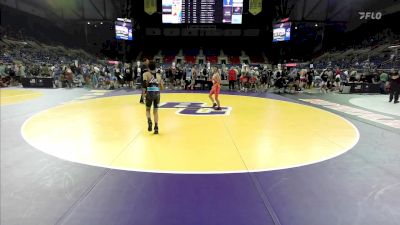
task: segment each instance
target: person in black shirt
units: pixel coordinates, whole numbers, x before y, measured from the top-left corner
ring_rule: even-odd
[[[390,92],[389,101],[390,103],[393,99],[394,97],[394,104],[400,103],[399,102],[400,84],[400,77],[398,73],[393,73],[391,77],[389,81],[390,81]]]
[[[264,91],[266,91],[268,87],[268,71],[265,69],[264,69],[261,74],[261,82],[263,90]]]
[[[123,74],[122,72],[119,64],[116,64],[115,67],[115,75],[118,81],[118,87],[124,86],[123,85]]]
[[[167,89],[173,89],[173,77],[172,68],[168,68],[165,72],[166,76],[166,83]]]
[[[177,73],[175,75],[175,80],[176,86],[179,90],[179,88],[182,84],[181,85],[181,81],[183,77],[183,72],[182,68],[178,68]]]
[[[125,74],[124,79],[125,83],[129,86],[127,87],[131,87],[133,86],[132,83],[133,85],[132,80],[132,71],[130,65],[131,64],[126,64],[124,72]]]
[[[300,72],[298,72],[295,77],[294,80],[294,85],[295,91],[301,91],[300,84],[301,77]]]
[[[274,84],[274,86],[278,89],[278,93],[280,93],[280,90],[284,88],[284,84],[285,84],[284,80],[280,73],[281,72],[277,72],[276,76],[276,80]]]
[[[149,59],[145,58],[144,58],[141,68],[142,79],[143,79],[143,75],[144,73],[149,71],[148,64],[149,66]]]
[[[322,92],[325,92],[323,91],[327,92],[328,88],[328,75],[325,70],[324,72],[323,70],[321,77],[322,81],[320,85],[321,85],[320,87]]]
[[[312,70],[311,70],[307,72],[307,88],[310,89],[311,89],[312,84],[314,75]]]
[[[171,69],[170,80],[171,78],[172,89],[175,89],[177,85],[177,79],[176,81],[178,74],[178,67],[174,66],[176,67],[172,66]]]

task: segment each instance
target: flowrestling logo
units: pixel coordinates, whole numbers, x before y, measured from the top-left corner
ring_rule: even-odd
[[[360,21],[361,20],[365,19],[366,20],[370,19],[379,20],[382,18],[382,13],[380,12],[359,12],[360,17]]]
[[[178,109],[175,113],[179,115],[198,116],[229,116],[232,109],[232,107],[221,107],[221,110],[216,110],[211,107],[207,106],[207,104],[206,103],[198,102],[166,102],[161,104],[160,104],[159,108],[162,109]]]

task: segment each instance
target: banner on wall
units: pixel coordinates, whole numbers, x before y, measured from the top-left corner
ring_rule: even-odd
[[[147,14],[151,15],[155,13],[156,13],[157,9],[157,0],[144,0],[144,10]]]
[[[262,0],[249,0],[249,11],[252,15],[256,15],[260,13],[262,10]]]

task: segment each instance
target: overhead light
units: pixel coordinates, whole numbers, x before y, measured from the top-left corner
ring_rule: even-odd
[[[88,25],[90,25],[90,22],[87,22]]]
[[[298,28],[296,25],[295,29],[297,30]]]
[[[104,22],[100,22],[101,26],[103,23]]]
[[[316,22],[315,27],[318,27],[318,24]]]

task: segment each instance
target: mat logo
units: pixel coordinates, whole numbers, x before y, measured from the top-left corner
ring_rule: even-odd
[[[373,19],[377,20],[381,19],[382,15],[382,13],[380,12],[359,12],[360,17],[361,21],[363,19],[367,20],[369,19]]]
[[[207,106],[207,104],[206,103],[198,102],[168,102],[160,104],[159,108],[162,109],[178,109],[175,113],[179,115],[198,116],[229,116],[232,109],[232,107],[221,107],[221,110],[216,110],[211,107]]]
[[[400,120],[392,117],[372,112],[365,110],[352,107],[335,103],[319,99],[300,99],[300,100],[311,103],[312,104],[319,105],[323,107],[331,109],[348,114],[364,119],[374,122],[378,123],[394,128],[400,129]]]

